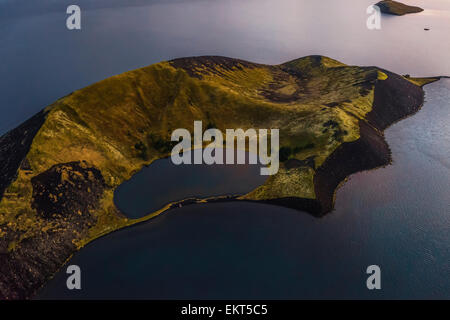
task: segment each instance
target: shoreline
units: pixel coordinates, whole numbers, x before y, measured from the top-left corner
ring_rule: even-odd
[[[350,175],[360,172],[374,170],[384,167],[392,163],[392,155],[388,144],[384,136],[384,131],[393,125],[417,113],[423,107],[424,101],[424,94],[423,87],[428,84],[438,81],[442,78],[450,78],[449,76],[439,76],[437,77],[425,77],[419,79],[428,79],[429,81],[419,86],[410,83],[412,89],[416,87],[421,90],[417,92],[420,96],[418,103],[412,106],[412,111],[395,120],[380,129],[370,125],[361,120],[359,128],[363,127],[367,132],[361,137],[355,141],[344,143],[335,150],[330,157],[337,158],[338,162],[344,160],[350,156],[347,149],[341,154],[343,146],[354,144],[367,143],[369,138],[368,133],[375,135],[375,139],[385,148],[381,158],[388,161],[382,161],[380,165],[354,171],[352,168],[348,168],[351,172],[339,181],[337,185],[332,192],[325,195],[326,199],[322,199],[323,203],[316,199],[298,198],[281,198],[266,200],[261,200],[239,199],[242,195],[226,195],[207,197],[203,198],[191,197],[181,200],[168,203],[161,208],[150,213],[140,218],[133,219],[127,218],[128,222],[121,228],[104,233],[86,242],[83,246],[93,241],[106,235],[150,220],[180,206],[184,206],[194,204],[203,204],[219,202],[250,202],[275,205],[282,206],[306,212],[320,218],[334,209],[334,203],[337,190],[345,183]],[[317,169],[327,176],[333,168],[326,162]],[[402,77],[388,71],[381,70],[391,76],[396,76],[397,80]],[[374,108],[379,109],[381,106],[374,101]],[[329,209],[331,204],[331,210],[323,212],[324,207]],[[361,160],[367,160],[367,158],[362,157]],[[336,162],[332,164],[336,167]],[[374,150],[367,149],[369,152]],[[314,210],[320,209],[319,212]]]

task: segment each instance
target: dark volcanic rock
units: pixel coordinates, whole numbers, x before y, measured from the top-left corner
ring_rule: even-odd
[[[352,142],[344,143],[333,152],[316,172],[314,179],[316,197],[320,205],[320,216],[325,214],[333,209],[334,193],[339,184],[343,181],[350,175],[357,172],[370,169],[389,164],[391,157],[390,150],[384,139],[384,135],[361,119],[360,124],[360,138]]]
[[[90,210],[98,207],[98,202],[103,193],[105,186],[105,181],[100,171],[94,167],[89,167],[85,161],[80,161],[54,165],[46,171],[32,178],[31,182],[33,186],[33,195],[32,206],[41,215],[46,218],[56,215],[66,216],[72,214],[87,214]]]
[[[387,165],[391,162],[391,153],[388,145],[384,138],[383,130],[392,124],[418,111],[424,102],[424,93],[421,87],[415,85],[398,75],[385,70],[381,70],[389,77],[385,80],[376,82],[372,110],[367,116],[367,120],[360,120],[360,138],[355,141],[341,144],[316,171],[314,182],[316,199],[290,198],[271,199],[264,202],[289,207],[308,212],[318,218],[333,210],[335,191],[341,182],[354,173]],[[292,161],[286,164],[290,167],[294,167],[300,163]]]
[[[311,168],[314,169],[315,167],[315,163],[314,156],[311,156],[303,160],[293,159],[293,158],[286,161],[284,164],[287,169],[289,169],[306,166]]]
[[[369,123],[380,130],[384,130],[390,125],[404,118],[417,112],[422,105],[424,100],[424,93],[422,89],[409,81],[407,81],[402,77],[386,70],[382,70],[389,77],[383,81],[378,81],[375,87],[373,107],[371,112],[367,116]]]

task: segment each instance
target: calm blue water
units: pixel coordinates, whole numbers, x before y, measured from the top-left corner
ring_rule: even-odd
[[[232,202],[182,207],[146,223],[109,235],[90,244],[74,256],[70,263],[80,265],[83,277],[82,292],[70,292],[65,289],[64,269],[40,293],[39,298],[343,298],[450,298],[450,201],[448,192],[450,185],[449,79],[426,87],[426,105],[418,114],[395,125],[385,133],[393,152],[394,164],[386,168],[354,175],[337,193],[336,210],[320,220],[304,213],[268,205]],[[131,2],[118,0],[78,1],[82,9],[82,31],[69,31],[65,29],[66,1],[50,0],[42,1],[0,0],[0,112],[0,133],[4,133],[55,100],[77,89],[115,74],[175,57],[210,54],[230,56],[263,63],[278,63],[310,54],[324,54],[349,64],[377,65],[398,73],[422,76],[450,75],[450,42],[445,40],[450,32],[450,2],[442,0],[418,0],[413,3],[426,8],[424,13],[400,17],[383,17],[381,31],[369,31],[364,27],[367,17],[365,10],[372,0],[276,1],[266,0],[166,1],[138,0]],[[374,292],[365,289],[365,268],[370,264],[379,264],[382,271],[382,291]],[[174,180],[175,193],[187,194],[186,186]],[[142,203],[130,203],[130,208],[134,205],[143,209]]]

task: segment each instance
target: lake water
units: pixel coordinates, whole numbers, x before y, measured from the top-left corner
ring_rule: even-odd
[[[122,184],[115,190],[114,201],[117,207],[129,218],[140,218],[165,206],[170,203],[191,198],[202,199],[217,196],[229,196],[242,195],[247,193],[264,183],[267,177],[260,174],[261,165],[249,164],[247,152],[240,150],[234,150],[234,164],[223,165],[219,164],[207,165],[174,165],[170,157],[154,161],[150,166],[144,168],[130,179]],[[245,164],[237,164],[237,158],[239,154],[245,159]],[[223,163],[226,163],[227,149],[222,149]],[[191,163],[194,163],[192,151],[185,152],[191,159]],[[214,154],[213,150],[209,148],[208,153]]]
[[[418,114],[398,123],[385,132],[393,152],[394,164],[386,168],[354,175],[337,193],[336,210],[324,218],[316,219],[304,213],[269,205],[231,202],[189,206],[175,209],[146,223],[111,234],[90,244],[74,256],[70,263],[80,265],[83,276],[83,291],[73,292],[66,290],[64,269],[40,292],[39,298],[343,298],[450,298],[450,198],[450,142],[449,121],[450,81],[444,80],[426,87],[426,104]],[[0,134],[14,127],[53,101],[75,90],[112,75],[167,59],[197,55],[224,55],[262,63],[279,63],[310,54],[326,55],[349,64],[380,66],[395,72],[421,76],[450,75],[450,2],[443,0],[403,1],[426,8],[423,13],[400,17],[382,16],[382,30],[370,31],[366,28],[366,7],[376,1],[361,0],[285,1],[252,0],[120,1],[76,1],[82,9],[82,31],[68,31],[65,26],[66,2],[54,0],[35,2],[20,0],[0,0],[0,104]],[[372,292],[365,288],[365,267],[376,263],[382,268],[382,291]]]

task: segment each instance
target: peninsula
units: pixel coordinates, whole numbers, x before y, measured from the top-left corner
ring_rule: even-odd
[[[154,160],[169,156],[171,148],[170,133],[177,128],[191,128],[193,122],[199,120],[223,131],[229,128],[280,128],[280,170],[254,190],[233,200],[267,202],[306,211],[319,217],[333,210],[335,189],[352,173],[387,165],[392,159],[382,131],[393,123],[417,112],[425,100],[422,86],[439,78],[407,78],[376,67],[349,66],[324,56],[309,56],[278,65],[264,65],[226,57],[206,56],[165,61],[103,80],[60,99],[0,138],[0,299],[20,299],[32,297],[76,251],[92,240],[113,231],[151,218],[171,208],[173,203],[140,219],[130,219],[118,210],[113,201],[114,189]]]

